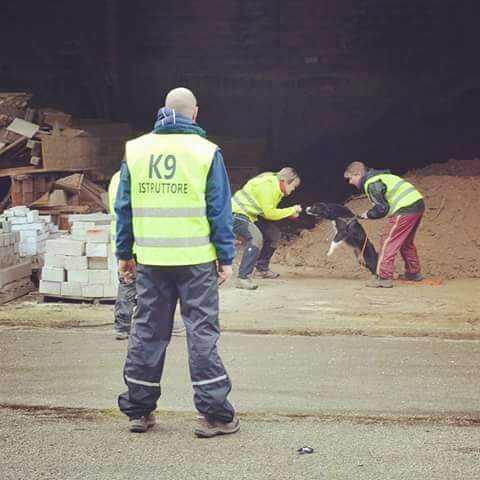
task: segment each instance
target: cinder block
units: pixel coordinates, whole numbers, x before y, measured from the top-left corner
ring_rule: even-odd
[[[54,253],[62,255],[71,256],[81,256],[85,254],[85,243],[81,241],[71,240],[67,238],[61,238],[59,239],[51,239],[47,240],[46,245],[46,249],[47,253]]]
[[[110,271],[108,270],[88,270],[88,283],[91,284],[107,284],[111,283]]]
[[[1,224],[1,228],[4,233],[10,233],[11,231],[11,222],[7,220],[2,220]]]
[[[116,285],[110,284],[106,284],[108,285],[104,285],[104,297],[111,298],[116,298],[117,296],[118,290],[118,286]]]
[[[22,216],[26,217],[27,214],[29,210],[28,207],[24,206],[16,206],[8,210],[13,211],[13,216],[17,217],[21,217]]]
[[[108,258],[108,266],[109,270],[116,271],[118,270],[118,261],[115,255],[112,255],[111,251]]]
[[[27,212],[27,216],[26,217],[28,222],[31,223],[38,222],[40,219],[38,210],[31,210]]]
[[[27,241],[31,239],[36,239],[38,234],[39,233],[35,230],[22,230],[24,231],[19,231],[18,233],[20,236],[20,241]]]
[[[18,253],[22,256],[37,255],[35,254],[40,253],[40,249],[38,244],[34,242],[26,242],[24,243],[22,242],[18,244]]]
[[[0,288],[9,283],[25,277],[29,277],[31,274],[31,261],[23,261],[17,264],[1,269],[0,272]]]
[[[89,277],[88,270],[67,270],[67,281],[70,282],[77,282],[83,284],[88,284],[89,282]]]
[[[68,296],[81,297],[82,295],[82,287],[80,283],[76,282],[63,282],[61,285],[61,295],[64,296]]]
[[[109,249],[107,244],[105,243],[87,243],[86,246],[86,255],[89,257],[108,257]]]
[[[104,286],[101,284],[94,284],[90,285],[82,285],[82,296],[88,298],[100,298],[104,296]]]
[[[44,267],[42,270],[41,276],[42,280],[54,282],[61,282],[65,281],[65,270],[62,268],[48,267]]]
[[[49,231],[48,230],[46,224],[43,222],[37,222],[35,223],[31,223],[17,224],[19,225],[12,224],[12,231],[33,230],[37,230],[43,232]]]
[[[55,282],[40,280],[39,289],[39,293],[40,293],[48,295],[60,295],[61,293],[61,283],[59,282]]]
[[[44,265],[47,267],[51,267],[64,268],[65,266],[65,258],[67,258],[63,255],[58,255],[50,253],[46,253],[44,257],[45,261]]]
[[[66,256],[65,259],[65,268],[68,270],[86,270],[88,267],[88,260],[86,256]]]
[[[83,229],[73,228],[72,228],[71,232],[71,236],[70,238],[74,240],[86,241],[87,237],[87,231]]]
[[[110,230],[108,229],[94,228],[96,229],[88,229],[86,233],[86,239],[88,243],[109,243],[110,241]]]
[[[118,274],[118,270],[114,271],[110,271],[110,275],[111,281],[112,284],[118,287],[119,281]]]
[[[109,270],[109,258],[105,257],[86,257],[84,258],[88,258],[88,269],[91,270]]]
[[[10,233],[0,233],[0,246],[6,246],[10,245],[11,241],[11,238]]]
[[[11,219],[11,224],[14,225],[24,224],[28,223],[27,217],[26,216],[16,217],[16,216]]]

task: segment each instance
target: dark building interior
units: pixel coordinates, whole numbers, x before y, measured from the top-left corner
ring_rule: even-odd
[[[162,2],[157,0],[68,2],[56,0],[44,2],[20,1],[3,3],[0,18],[0,37],[3,48],[0,58],[0,91],[32,91],[34,105],[58,108],[80,117],[103,118],[131,123],[136,133],[149,129],[168,89],[183,85],[195,91],[200,107],[199,122],[213,138],[236,138],[244,148],[226,149],[226,165],[233,167],[253,158],[259,170],[296,166],[304,180],[296,200],[342,201],[351,191],[341,177],[345,165],[354,160],[363,160],[371,166],[389,168],[400,175],[407,170],[452,158],[465,159],[479,157],[480,65],[477,61],[479,2],[451,0],[304,0],[297,1],[251,0]],[[248,152],[248,145],[263,145],[256,153]]]

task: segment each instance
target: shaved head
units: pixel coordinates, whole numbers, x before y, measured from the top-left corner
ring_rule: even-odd
[[[170,91],[167,95],[165,101],[165,107],[173,109],[178,113],[187,117],[191,119],[195,119],[197,111],[197,101],[193,93],[188,89],[183,87],[179,87]]]

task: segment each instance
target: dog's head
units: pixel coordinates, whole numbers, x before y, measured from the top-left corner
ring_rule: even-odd
[[[312,205],[305,208],[305,212],[319,220],[322,219],[335,220],[340,217],[344,218],[348,218],[356,216],[351,210],[344,206],[339,204],[321,202],[317,202]]]

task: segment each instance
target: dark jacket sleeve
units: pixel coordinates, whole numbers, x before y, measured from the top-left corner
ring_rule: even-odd
[[[126,161],[122,161],[120,172],[120,180],[114,208],[116,217],[116,255],[118,259],[125,260],[130,260],[133,256],[133,228],[132,219],[131,196],[131,190],[130,175]]]
[[[228,176],[221,151],[217,150],[214,156],[207,179],[206,197],[207,211],[207,216],[211,230],[210,238],[216,249],[219,263],[223,265],[231,265],[235,254],[235,238],[233,232],[233,221],[231,203],[231,194]]]
[[[367,217],[371,219],[379,219],[384,217],[388,214],[389,210],[389,206],[385,196],[386,191],[386,187],[384,183],[380,181],[372,182],[368,187],[368,195],[374,205],[367,213]]]

